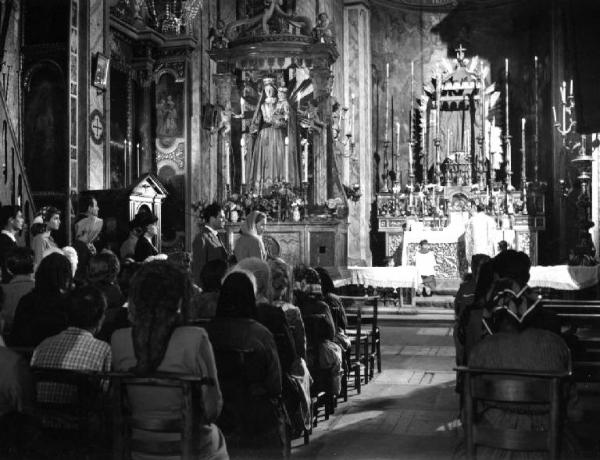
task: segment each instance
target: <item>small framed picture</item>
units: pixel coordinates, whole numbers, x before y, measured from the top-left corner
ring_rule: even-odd
[[[95,64],[93,76],[93,86],[94,86],[101,90],[106,90],[108,77],[109,63],[110,62],[109,58],[102,54],[98,52],[95,58]]]

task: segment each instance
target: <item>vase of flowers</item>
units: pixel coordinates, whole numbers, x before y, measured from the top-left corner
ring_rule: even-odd
[[[297,197],[291,200],[290,204],[292,212],[292,221],[297,222],[301,220],[301,214],[300,209],[304,204],[302,199]]]

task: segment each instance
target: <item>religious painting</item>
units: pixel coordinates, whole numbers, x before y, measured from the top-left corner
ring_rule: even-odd
[[[176,82],[175,76],[170,73],[163,73],[159,78],[156,90],[156,132],[159,142],[164,146],[169,146],[173,144],[175,139],[184,137],[184,125],[183,82]]]
[[[67,90],[64,74],[57,65],[51,62],[45,62],[30,71],[28,80],[30,84],[25,88],[24,101],[24,148],[25,164],[29,181],[34,191],[61,192],[67,188],[67,163],[69,155],[68,140],[68,112],[64,108],[68,100]]]
[[[99,89],[105,90],[107,85],[109,64],[110,60],[106,56],[101,53],[96,53],[93,85]]]

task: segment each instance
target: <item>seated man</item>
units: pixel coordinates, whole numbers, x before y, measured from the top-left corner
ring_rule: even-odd
[[[111,366],[111,348],[107,343],[93,337],[100,328],[106,308],[106,299],[100,290],[92,286],[87,286],[73,290],[67,305],[67,329],[42,341],[34,351],[31,363],[34,367],[95,371],[109,371]],[[68,385],[54,384],[43,384],[38,387],[38,400],[57,403],[68,402],[75,396],[74,388]]]

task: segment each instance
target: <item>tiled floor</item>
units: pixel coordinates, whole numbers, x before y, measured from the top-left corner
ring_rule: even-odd
[[[363,388],[362,395],[352,393],[348,402],[339,405],[335,415],[327,422],[320,423],[314,433],[308,446],[293,447],[292,458],[332,459],[450,459],[461,437],[457,429],[458,401],[454,388],[455,375],[452,369],[454,365],[454,352],[451,329],[446,327],[434,328],[410,327],[384,327],[382,331],[383,372]]]

